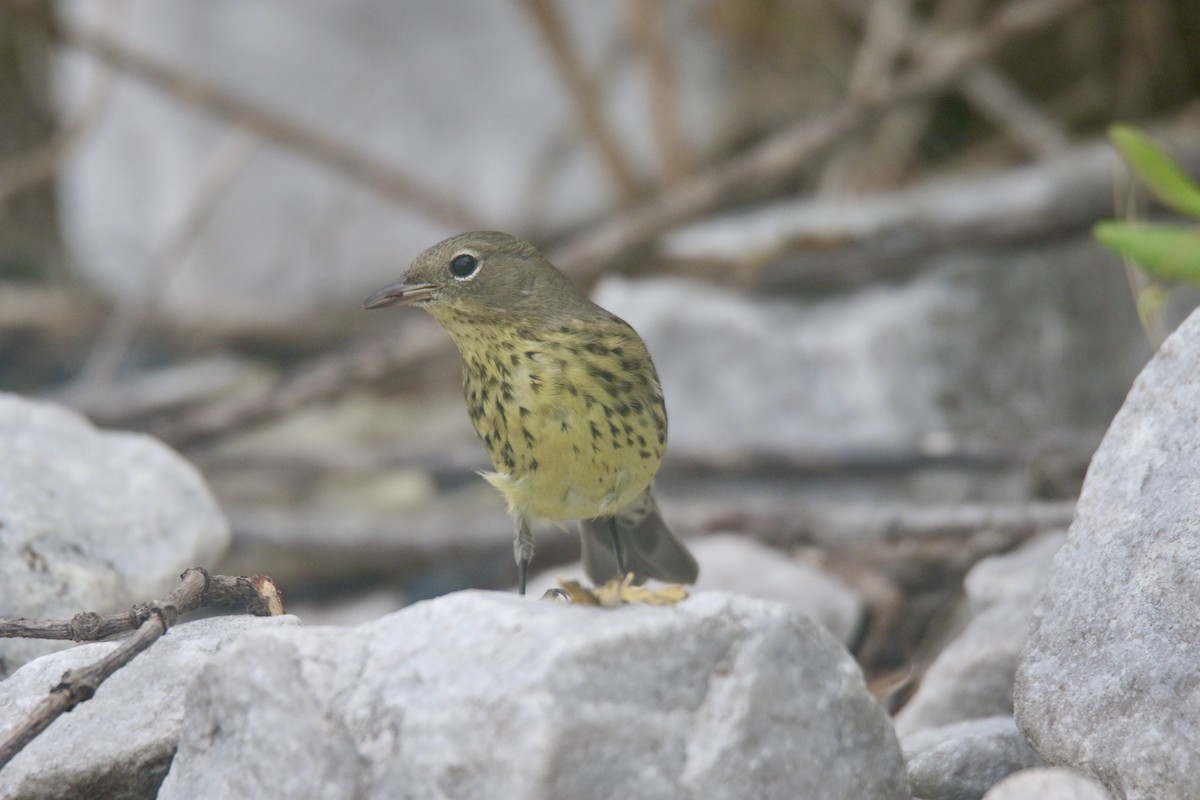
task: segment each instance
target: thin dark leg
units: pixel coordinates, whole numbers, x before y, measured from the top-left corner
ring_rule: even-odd
[[[532,534],[529,519],[519,515],[515,520],[514,555],[518,571],[518,593],[523,596],[526,591],[526,581],[528,569],[535,552],[535,541]]]
[[[618,577],[623,580],[627,574],[623,549],[619,534],[619,529],[617,521],[615,517],[608,518],[608,525],[612,543],[613,551],[619,575]]]

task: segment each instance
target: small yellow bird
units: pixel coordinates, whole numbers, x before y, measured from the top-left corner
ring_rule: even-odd
[[[423,307],[449,332],[464,359],[464,390],[469,416],[496,469],[482,476],[505,496],[515,527],[514,552],[517,564],[519,592],[524,595],[528,568],[536,547],[530,526],[534,520],[580,519],[584,569],[596,584],[633,572],[637,581],[652,578],[683,583],[694,583],[699,570],[693,557],[667,527],[658,510],[650,485],[664,455],[667,428],[666,413],[659,379],[643,340],[626,322],[590,301],[531,245],[504,233],[484,231],[460,234],[430,247],[416,258],[403,278],[379,289],[362,304],[368,310],[403,303]]]

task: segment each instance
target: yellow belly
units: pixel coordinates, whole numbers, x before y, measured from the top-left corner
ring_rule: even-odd
[[[666,421],[659,381],[644,345],[623,322],[608,333],[585,329],[531,339],[488,339],[475,352],[462,347],[466,367],[464,386],[470,416],[497,470],[483,476],[506,496],[512,514],[551,520],[592,518],[613,515],[634,501],[648,485],[659,468],[665,445]]]

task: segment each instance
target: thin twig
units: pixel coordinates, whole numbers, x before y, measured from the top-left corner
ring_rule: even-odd
[[[1068,135],[1056,121],[1023,93],[1014,83],[990,65],[979,65],[967,71],[960,84],[963,94],[977,111],[985,116],[1021,148],[1034,157],[1043,158],[1063,152],[1071,144]]]
[[[137,631],[98,661],[85,667],[68,670],[40,704],[0,742],[0,769],[60,716],[93,697],[100,685],[115,672],[147,649],[173,625],[180,615],[208,605],[242,605],[248,613],[262,616],[283,614],[281,595],[272,580],[264,576],[242,577],[211,576],[203,568],[190,568],[181,575],[181,585],[163,599],[144,604],[123,615],[80,614],[68,621],[31,622],[24,620],[0,620],[0,632],[4,635],[59,639],[94,640],[131,630]]]
[[[431,219],[459,228],[487,227],[475,214],[408,175],[360,150],[240,98],[215,85],[177,68],[133,51],[108,36],[63,25],[15,0],[0,0],[0,11],[20,24],[39,30],[54,41],[70,45],[115,68],[139,79],[177,100],[224,119],[278,145],[323,165]]]
[[[150,317],[162,295],[179,269],[188,251],[206,227],[237,178],[241,175],[261,140],[237,127],[216,148],[217,152],[199,183],[194,189],[183,216],[156,249],[146,267],[144,285],[139,296],[117,305],[109,319],[99,333],[72,390],[84,395],[93,392],[103,395],[112,382],[135,339]]]
[[[588,286],[617,261],[673,227],[696,218],[750,193],[765,194],[825,153],[830,146],[875,119],[885,111],[946,89],[973,65],[988,58],[1013,39],[1042,29],[1092,0],[1012,0],[976,32],[947,39],[909,71],[878,86],[860,98],[848,99],[833,109],[775,133],[756,146],[725,163],[612,218],[584,234],[554,254],[554,263]]]
[[[400,371],[452,351],[451,341],[431,325],[412,325],[406,334],[385,340],[366,342],[332,355],[315,359],[304,367],[263,387],[257,387],[220,400],[190,412],[181,418],[167,422],[152,431],[159,437],[177,447],[197,444],[231,431],[276,418],[288,411],[308,403],[331,399],[353,388],[381,380]]]
[[[618,191],[626,203],[634,201],[638,195],[638,183],[635,171],[626,158],[616,137],[607,122],[603,112],[598,84],[585,71],[570,40],[564,24],[555,5],[556,0],[524,0],[552,56],[555,65],[570,93],[582,132],[592,143],[603,160]]]
[[[692,164],[680,106],[676,72],[669,44],[664,16],[666,3],[662,0],[628,0],[627,5],[632,39],[644,62],[647,93],[648,113],[652,126],[666,185],[671,186],[677,184],[691,172]]]
[[[857,194],[865,187],[861,183],[865,177],[875,186],[886,185],[908,165],[916,140],[927,126],[931,115],[927,104],[915,105],[890,112],[871,135],[851,137],[826,162],[817,181],[817,195],[834,196],[850,193]],[[854,3],[854,10],[863,23],[862,39],[851,70],[846,92],[848,97],[857,98],[867,94],[874,85],[892,79],[900,58],[911,47],[912,0],[871,0],[867,3]],[[882,145],[886,153],[879,152]]]
[[[695,225],[675,230],[658,241],[658,255],[669,259],[707,265],[710,269],[780,285],[845,285],[871,280],[909,268],[917,256],[961,246],[980,247],[1018,242],[1080,230],[1113,211],[1109,190],[1117,160],[1108,141],[1097,140],[1076,145],[1060,155],[1037,163],[978,177],[932,179],[898,191],[853,200],[803,200],[765,204],[751,211],[712,216]],[[1149,129],[1187,170],[1200,170],[1200,149],[1193,134],[1200,119],[1200,105]]]

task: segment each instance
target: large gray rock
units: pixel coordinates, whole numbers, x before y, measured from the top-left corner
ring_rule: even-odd
[[[852,589],[839,579],[746,536],[719,534],[689,540],[687,544],[700,566],[699,580],[691,588],[693,592],[722,591],[783,603],[800,611],[819,623],[844,645],[848,645],[857,634],[864,610],[863,600]],[[547,590],[557,586],[559,577],[577,577],[582,575],[582,566],[577,562],[547,570],[534,577],[529,584],[529,593],[536,598]]]
[[[1015,696],[1017,721],[1047,763],[1072,767],[1098,777],[1116,797],[1132,800],[1200,798],[1200,683],[1197,679],[1197,653],[1200,646],[1200,529],[1197,525],[1200,502],[1200,314],[1193,314],[1167,341],[1138,378],[1091,463],[1068,539],[1057,557],[1035,613],[1031,634],[1018,670]]]
[[[898,745],[885,714],[866,691],[858,667],[830,635],[802,615],[782,605],[715,593],[695,596],[676,607],[627,606],[614,610],[564,605],[497,593],[463,592],[428,601],[354,629],[322,628],[264,631],[246,637],[216,656],[190,692],[183,737],[159,797],[163,800],[199,797],[507,798],[712,798],[908,799],[909,795]]]
[[[437,0],[344,0],[334,5],[320,0],[208,0],[132,0],[116,15],[101,4],[75,0],[59,6],[69,23],[111,31],[120,42],[394,168],[469,209],[481,226],[522,231],[560,231],[595,217],[619,199],[611,173],[586,136],[579,136],[573,100],[530,13],[518,4],[478,0],[445,3]],[[119,72],[102,115],[60,173],[59,193],[64,231],[80,269],[114,295],[127,299],[155,292],[167,307],[189,314],[284,315],[336,299],[355,305],[369,288],[395,277],[416,253],[451,232],[452,221],[434,220],[272,142],[239,147],[230,125]],[[658,172],[654,131],[645,113],[644,78],[639,58],[611,58],[627,46],[627,18],[619,5],[571,0],[555,4],[585,70],[605,80],[599,99],[634,170],[644,176]],[[663,33],[671,37],[690,142],[699,149],[724,138],[739,117],[724,115],[709,94],[725,80],[718,37],[680,35],[698,24],[700,2],[688,0],[665,7]],[[96,62],[68,52],[58,64],[67,117],[94,94]],[[216,201],[209,221],[171,262],[167,281],[157,260],[196,205]],[[206,197],[204,187],[222,173],[232,176],[221,192]]]
[[[154,798],[171,761],[183,722],[185,690],[213,655],[250,630],[296,625],[296,617],[261,618],[244,616],[221,616],[179,625],[101,685],[93,698],[57,720],[0,771],[0,796],[6,800],[57,800],[61,798],[87,798],[93,800]],[[95,662],[119,645],[113,641],[79,646],[32,661],[0,684],[0,737],[6,736],[46,695],[67,670]]]
[[[655,358],[667,399],[673,454],[727,460],[730,454],[759,453],[783,458],[844,459],[855,454],[906,453],[981,448],[1044,450],[1048,433],[1103,431],[1148,352],[1115,260],[1088,238],[1034,248],[948,254],[928,261],[913,280],[818,298],[741,296],[680,278],[643,281],[606,280],[597,289],[596,300],[628,321],[642,334]]]
[[[1064,768],[1052,767],[1040,767],[1021,771],[1009,777],[994,787],[984,796],[983,800],[1112,800],[1112,796],[1094,779]]]
[[[1054,556],[1064,541],[1064,533],[1055,532],[1042,535],[1012,552],[982,560],[968,573],[964,582],[970,619],[965,628],[938,656],[923,677],[919,689],[896,717],[897,732],[902,737],[929,728],[982,717],[1011,715],[1013,683],[1019,657],[1026,640],[1033,607]]]
[[[64,618],[81,611],[113,612],[164,595],[177,584],[180,573],[190,566],[212,566],[229,543],[229,528],[197,470],[159,441],[141,434],[99,431],[79,415],[56,405],[0,393],[0,615],[33,618]],[[0,640],[0,678],[31,657],[55,650],[63,645],[32,640]]]
[[[1041,760],[1021,735],[1011,717],[999,716],[956,723],[938,728],[925,730],[902,741],[913,794],[922,800],[978,800],[992,787],[1012,773],[1042,764]]]

